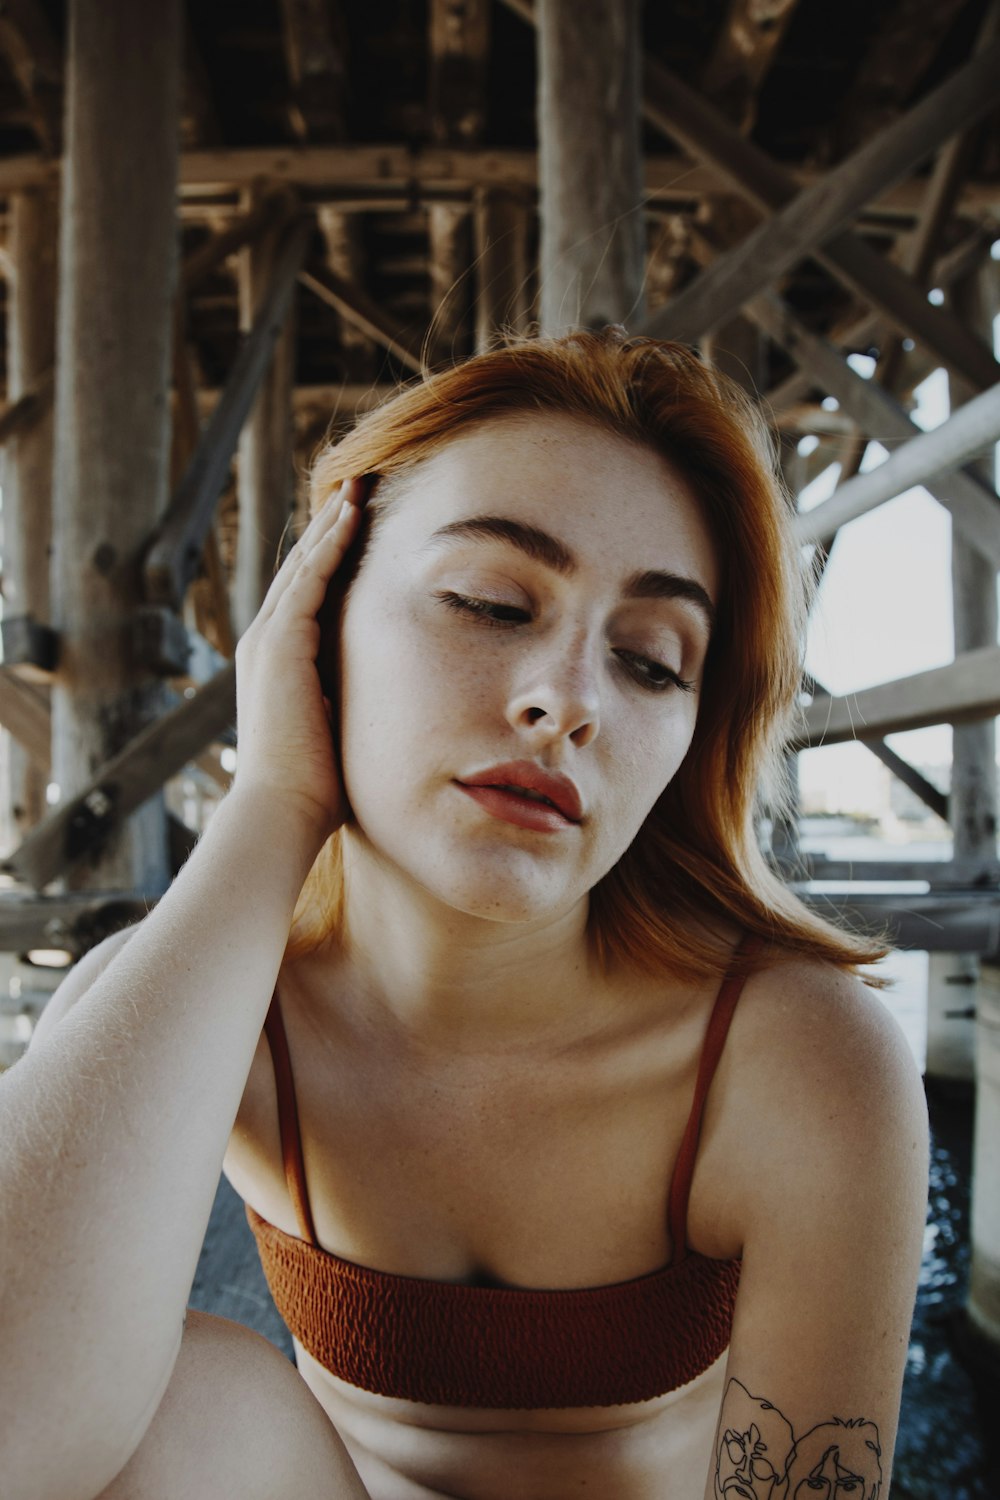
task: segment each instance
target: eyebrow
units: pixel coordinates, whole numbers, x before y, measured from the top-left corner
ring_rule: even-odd
[[[471,538],[500,541],[515,547],[532,559],[565,576],[575,573],[578,566],[576,558],[566,544],[542,529],[507,517],[483,515],[449,523],[433,533],[429,542]],[[692,577],[661,570],[643,570],[631,575],[625,582],[623,593],[626,598],[679,600],[691,605],[702,615],[710,633],[715,627],[716,610],[706,589]]]

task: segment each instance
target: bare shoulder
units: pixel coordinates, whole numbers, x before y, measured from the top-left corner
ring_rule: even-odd
[[[921,1077],[904,1034],[878,993],[853,976],[825,962],[790,956],[776,958],[746,981],[720,1061],[710,1099],[706,1145],[733,1233],[751,1234],[753,1225],[796,1201],[812,1199],[817,1181],[831,1188],[839,1179],[863,1197],[897,1190],[905,1179],[911,1196],[926,1192],[927,1112]]]

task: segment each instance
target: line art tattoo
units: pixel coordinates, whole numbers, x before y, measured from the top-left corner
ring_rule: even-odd
[[[730,1378],[721,1409],[717,1443],[715,1481],[716,1500],[878,1500],[882,1485],[881,1448],[877,1426],[860,1417],[848,1420],[833,1417],[796,1438],[790,1423],[772,1403],[752,1394],[738,1380]]]

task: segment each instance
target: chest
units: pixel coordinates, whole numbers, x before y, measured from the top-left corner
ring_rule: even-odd
[[[644,1275],[672,1259],[667,1219],[667,1195],[691,1103],[702,1030],[697,1018],[685,1028],[623,1035],[610,1042],[535,1056],[443,1057],[357,1043],[348,1036],[318,1034],[292,1014],[286,1022],[301,1130],[308,1194],[320,1244],[349,1260],[405,1275],[529,1286],[592,1286]],[[269,1178],[276,1199],[282,1186],[277,1130],[267,1130],[265,1108],[257,1154],[271,1152]],[[258,1190],[258,1211],[294,1232],[289,1202],[263,1201]],[[258,1087],[275,1096],[269,1054],[261,1060]]]

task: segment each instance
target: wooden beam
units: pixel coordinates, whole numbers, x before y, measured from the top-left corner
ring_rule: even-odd
[[[100,769],[80,792],[60,805],[33,830],[0,869],[40,891],[95,847],[103,843],[128,815],[142,805],[213,740],[235,722],[235,667],[231,663],[187,700],[151,724]]]
[[[800,194],[682,292],[644,327],[647,333],[660,337],[694,341],[725,321],[749,299],[845,228],[860,207],[882,188],[916,168],[941,141],[978,120],[996,103],[996,76],[1000,65],[1000,41],[995,42],[967,63],[897,122],[830,172],[825,179]]]
[[[804,710],[804,726],[790,738],[790,748],[816,747],[861,739],[870,739],[935,724],[968,722],[1000,715],[1000,646],[991,646],[964,653],[952,663],[843,696],[817,699]]]
[[[434,365],[451,363],[467,351],[463,337],[470,295],[469,211],[465,205],[433,204],[428,209],[428,225],[432,316],[428,332],[430,363]]]
[[[892,453],[884,463],[841,486],[831,498],[795,519],[795,533],[800,542],[827,541],[840,526],[874,509],[915,485],[927,484],[962,466],[1000,439],[1000,387],[999,383],[961,407],[945,422],[929,432],[921,432]],[[982,540],[984,547],[990,543],[984,534]]]
[[[475,310],[477,352],[490,348],[501,331],[524,332],[528,321],[530,269],[528,255],[528,206],[522,193],[493,189],[481,189],[476,192],[474,215],[477,292]]]
[[[887,860],[879,858],[831,859],[820,853],[803,853],[799,857],[803,871],[792,882],[820,880],[849,884],[856,880],[889,883],[927,882],[934,890],[986,890],[1000,888],[1000,863],[996,860]],[[873,841],[874,848],[879,848],[877,841]]]
[[[9,667],[0,666],[0,725],[9,732],[26,751],[47,779],[51,761],[51,714],[48,691],[43,686],[22,681]]]
[[[746,309],[751,319],[805,368],[811,381],[836,398],[865,435],[876,435],[883,441],[907,443],[923,434],[897,401],[877,383],[859,376],[832,346],[806,328],[783,300],[771,293],[752,300]],[[931,494],[952,514],[955,524],[983,556],[991,559],[995,569],[1000,569],[1000,499],[975,474],[957,468],[923,482]]]
[[[204,280],[233,254],[257,240],[265,231],[274,230],[290,218],[294,209],[293,201],[286,189],[276,193],[262,195],[248,212],[243,213],[229,222],[224,229],[214,234],[187,257],[182,264],[180,272],[180,287],[182,294],[189,294]]]
[[[797,0],[731,0],[727,13],[702,77],[702,88],[745,135],[749,133],[755,123],[760,90],[798,4]]]
[[[44,8],[37,0],[7,0],[0,10],[0,54],[6,59],[27,106],[29,120],[43,150],[48,156],[58,156],[61,143],[63,95],[63,57]]]
[[[239,434],[269,364],[288,311],[296,279],[310,237],[311,223],[303,219],[290,228],[275,267],[271,291],[235,360],[224,391],[202,435],[201,442],[147,554],[144,570],[148,602],[180,606],[190,580],[194,577],[214,512],[228,473]]]
[[[289,125],[298,140],[342,141],[346,133],[347,40],[344,20],[337,0],[279,0],[286,65],[291,89]]]
[[[556,333],[570,326],[600,327],[608,323],[641,322],[645,241],[639,123],[640,0],[543,0],[538,9],[540,250],[539,255],[540,324],[543,333]]]
[[[486,104],[486,81],[491,29],[491,0],[429,0],[429,112],[434,140],[440,144],[471,145],[479,143],[485,122]]]
[[[995,953],[1000,943],[1000,898],[994,892],[880,895],[859,892],[822,894],[805,891],[799,893],[806,902],[821,914],[842,921],[855,930],[869,930],[878,935],[888,929],[888,941],[896,948],[953,953],[962,952]]]
[[[856,235],[846,231],[812,247],[816,258],[843,284],[869,302],[897,328],[925,344],[941,362],[961,372],[983,389],[997,378],[996,366],[989,349],[946,310],[927,303],[925,290]],[[647,58],[644,71],[644,117],[724,175],[730,187],[761,209],[780,210],[795,202],[798,189],[794,178],[752,143],[744,139],[698,93],[669,71]],[[812,184],[813,191],[822,183],[822,177]]]
[[[111,934],[142,919],[150,909],[150,899],[138,899],[133,892],[111,890],[103,892],[68,892],[57,895],[40,895],[14,891],[0,892],[0,953],[26,953],[34,949],[60,949],[70,952],[76,960]]]
[[[337,310],[375,341],[387,349],[406,367],[418,374],[423,370],[423,362],[408,332],[393,322],[364,291],[341,278],[325,267],[313,264],[299,272],[299,279],[305,287]]]
[[[32,389],[11,400],[0,414],[0,447],[5,445],[20,434],[27,432],[44,416],[51,414],[55,380],[55,372],[53,366],[37,380]]]

